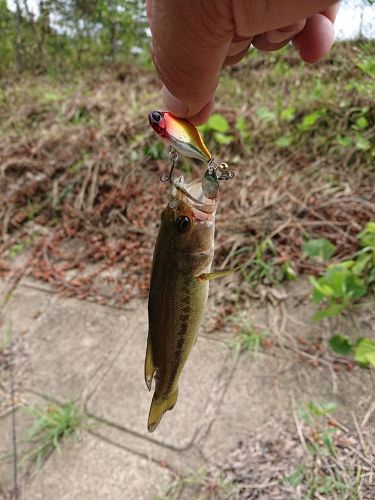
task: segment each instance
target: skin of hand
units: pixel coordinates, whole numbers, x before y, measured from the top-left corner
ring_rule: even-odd
[[[147,0],[147,13],[152,36],[152,55],[155,66],[164,85],[162,90],[163,98],[166,109],[179,117],[187,118],[197,125],[205,122],[213,110],[213,100],[222,67],[236,63],[244,57],[251,45],[261,50],[268,51],[278,50],[291,41],[303,60],[309,63],[317,62],[328,53],[333,43],[334,37],[333,25],[339,5],[338,1],[330,0]]]

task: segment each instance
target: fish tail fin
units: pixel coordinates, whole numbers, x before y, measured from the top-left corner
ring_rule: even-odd
[[[155,393],[154,394],[150,409],[148,420],[148,431],[153,432],[157,427],[160,422],[162,417],[167,410],[172,410],[176,403],[178,395],[178,387],[173,393],[169,394],[168,398],[164,399],[158,400]]]
[[[150,337],[148,337],[147,342],[147,346],[144,372],[145,370],[145,382],[147,387],[150,392],[151,390],[152,382],[156,369],[153,358],[152,346]]]

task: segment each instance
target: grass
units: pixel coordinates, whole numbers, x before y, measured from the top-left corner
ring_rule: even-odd
[[[242,498],[293,498],[302,500],[325,499],[349,500],[360,498],[372,498],[371,494],[373,486],[371,480],[373,469],[371,465],[373,459],[368,442],[371,438],[356,423],[362,438],[347,428],[333,416],[338,408],[334,402],[325,402],[309,401],[301,406],[295,416],[297,428],[291,430],[290,425],[277,420],[260,433],[252,433],[247,437],[243,437],[238,447],[226,457],[223,463],[192,472],[186,476],[177,479],[171,483],[162,498],[173,500],[180,498],[196,498],[200,500],[236,500]]]
[[[5,222],[2,230],[7,239],[7,245],[0,244],[0,252],[9,258],[25,249],[32,234],[30,252],[37,252],[29,270],[34,277],[48,281],[69,294],[122,304],[134,296],[146,295],[154,239],[141,236],[154,233],[167,193],[158,181],[167,159],[165,148],[148,127],[146,116],[158,100],[159,84],[148,70],[135,68],[121,82],[116,68],[104,70],[56,77],[27,75],[3,87],[0,94],[0,134],[3,138],[0,154],[7,160],[0,182],[0,215]],[[219,86],[215,114],[202,129],[209,147],[218,160],[227,161],[237,173],[235,180],[224,184],[217,219],[217,241],[214,267],[220,267],[224,261],[231,267],[241,266],[243,279],[255,289],[260,285],[273,286],[302,274],[317,271],[302,251],[302,240],[326,237],[335,243],[338,259],[352,251],[356,222],[364,225],[375,213],[371,193],[375,148],[373,92],[373,44],[336,44],[330,58],[319,65],[309,66],[301,62],[293,50],[285,49],[273,55],[252,51],[238,69],[225,69]],[[87,266],[123,266],[124,279],[116,288],[127,292],[102,296],[95,285],[97,276],[87,274],[84,282],[73,285],[62,276],[72,262],[80,272]],[[179,163],[176,169],[190,178],[201,171],[201,166],[187,160]],[[63,250],[75,238],[82,241],[84,260]],[[123,240],[117,236],[124,230],[123,219],[129,222],[129,231]],[[346,200],[340,198],[349,179],[351,188]],[[339,215],[329,203],[335,198],[342,208]],[[46,231],[57,228],[53,238]],[[343,236],[344,223],[348,229]]]
[[[49,405],[43,408],[26,408],[23,410],[33,417],[33,422],[26,433],[25,442],[29,450],[23,455],[23,461],[35,465],[38,470],[46,459],[55,451],[60,451],[62,442],[71,437],[78,437],[81,431],[88,428],[87,418],[78,405],[71,400],[61,405],[55,404]]]
[[[228,343],[237,353],[246,352],[254,353],[258,352],[260,346],[262,342],[265,338],[270,336],[270,333],[268,331],[257,328],[252,322],[251,318],[240,316],[234,316],[230,318],[230,322],[239,328],[238,332],[233,340]]]
[[[198,500],[222,500],[230,498],[232,500],[239,500],[240,498],[234,483],[226,480],[223,474],[219,473],[214,475],[210,474],[208,470],[202,469],[175,480],[170,484],[162,496],[156,498],[156,500],[178,500],[184,492],[184,496],[188,491],[189,497]]]
[[[1,351],[5,352],[11,346],[12,342],[12,329],[10,324],[7,324],[2,330],[0,340],[0,353]],[[0,321],[1,319],[1,309],[0,311]]]

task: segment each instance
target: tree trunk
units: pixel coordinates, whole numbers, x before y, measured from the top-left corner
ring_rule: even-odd
[[[21,27],[21,16],[22,18],[19,2],[20,1],[16,0],[16,56],[16,60],[17,68],[18,72],[22,72],[24,69],[24,47],[22,38]]]

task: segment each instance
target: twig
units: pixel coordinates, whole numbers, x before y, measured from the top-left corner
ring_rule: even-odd
[[[374,412],[375,410],[375,401],[373,401],[365,415],[362,421],[361,426],[362,428],[365,427],[368,421]]]
[[[15,400],[14,377],[13,364],[14,352],[11,357],[9,366],[10,374],[10,384],[11,394],[12,414],[11,412],[12,420],[11,418],[12,426],[12,450],[13,472],[13,492],[12,496],[14,500],[18,500],[18,470],[17,447],[16,422],[16,409]]]
[[[361,428],[360,427],[356,416],[354,412],[352,411],[351,413],[353,420],[355,426],[358,434],[362,449],[366,454],[367,448],[366,443],[365,443]]]
[[[294,420],[299,438],[304,449],[304,450],[308,456],[310,456],[310,452],[309,452],[303,432],[302,428],[296,409],[296,404],[293,391],[291,391],[290,394],[292,407],[293,415]]]

